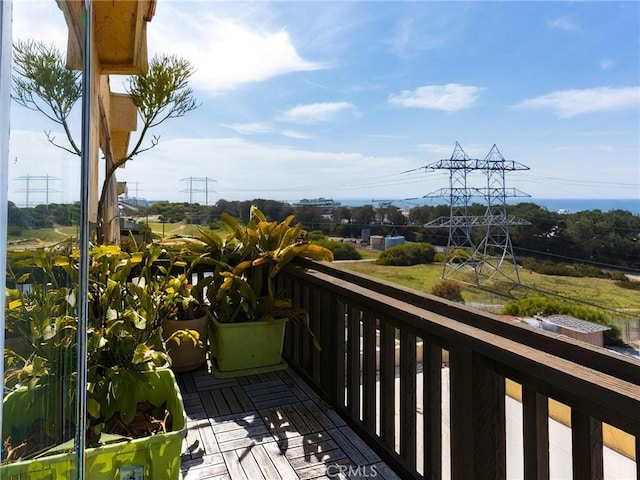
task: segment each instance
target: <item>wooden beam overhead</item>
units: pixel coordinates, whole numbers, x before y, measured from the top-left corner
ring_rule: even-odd
[[[146,73],[148,66],[147,43],[146,39],[147,25],[155,13],[156,0],[111,0],[111,1],[93,1],[93,20],[95,45],[99,63],[102,74],[133,74]],[[82,11],[82,0],[57,0],[59,8],[63,11],[69,27],[69,35],[67,53],[67,61],[69,68],[79,70],[82,64],[82,33],[80,25],[80,15]]]

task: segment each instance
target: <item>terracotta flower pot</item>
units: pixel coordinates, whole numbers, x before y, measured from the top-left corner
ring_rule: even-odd
[[[185,372],[197,369],[205,362],[207,350],[208,322],[208,317],[206,314],[201,317],[190,320],[165,320],[163,323],[163,336],[166,340],[176,331],[185,329],[197,331],[199,335],[202,345],[196,347],[191,341],[184,341],[179,344],[173,340],[169,340],[167,344],[168,353],[172,360],[172,364],[171,368],[176,372]]]

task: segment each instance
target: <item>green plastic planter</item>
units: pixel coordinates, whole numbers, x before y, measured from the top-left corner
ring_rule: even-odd
[[[270,321],[232,323],[221,323],[213,318],[210,336],[210,343],[212,362],[212,372],[214,376],[225,378],[285,369],[288,365],[281,358],[287,318]]]
[[[172,432],[138,439],[120,439],[116,442],[85,450],[85,478],[93,480],[129,480],[178,479],[180,471],[182,443],[186,433],[186,417],[181,395],[172,371],[168,369],[161,369],[154,372],[144,373],[150,376],[150,384],[141,383],[131,388],[138,402],[147,401],[157,406],[166,401],[172,417]],[[0,467],[0,477],[4,480],[28,479],[33,480],[49,480],[75,478],[75,452],[44,456],[40,458],[13,463]],[[33,421],[33,417],[28,415],[28,402],[25,402],[25,394],[37,394],[37,390],[18,390],[7,395],[4,400],[4,408],[3,435],[13,427],[24,429]]]

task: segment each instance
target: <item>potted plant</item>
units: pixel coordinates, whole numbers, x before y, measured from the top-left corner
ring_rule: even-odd
[[[210,339],[211,364],[213,375],[220,377],[243,375],[286,368],[286,363],[281,360],[281,355],[286,321],[307,322],[307,312],[292,307],[291,301],[282,290],[276,288],[277,276],[287,264],[296,257],[307,257],[318,260],[333,260],[331,250],[307,242],[306,233],[300,224],[292,225],[293,215],[288,216],[283,222],[269,221],[257,207],[251,206],[249,222],[244,226],[232,216],[223,213],[222,219],[229,233],[224,241],[206,236],[200,237],[207,243],[214,242],[220,249],[220,261],[204,254],[200,259],[216,266],[216,270],[211,277],[207,277],[206,294],[211,306]]]
[[[87,332],[87,424],[86,475],[91,479],[134,478],[179,478],[181,444],[186,432],[186,419],[180,393],[171,370],[166,367],[168,359],[157,314],[157,305],[144,282],[139,279],[150,276],[153,261],[147,248],[129,254],[114,246],[92,247],[90,254],[88,327]],[[33,283],[30,289],[9,289],[6,317],[9,329],[22,334],[30,350],[27,355],[5,350],[6,375],[4,384],[13,390],[4,398],[3,446],[6,458],[14,462],[0,466],[0,477],[49,475],[55,478],[69,478],[74,468],[73,442],[77,385],[75,370],[77,351],[77,317],[75,312],[78,295],[78,255],[74,250],[61,254],[39,250],[30,261],[45,281]],[[15,279],[17,283],[29,282],[30,273],[26,273]],[[50,445],[42,445],[42,438],[48,439]],[[47,411],[53,412],[53,418],[45,415]],[[133,281],[133,272],[139,280]]]
[[[194,283],[189,258],[193,256],[192,251],[184,246],[178,250],[169,247],[166,242],[148,247],[155,251],[154,255],[156,268],[151,280],[151,288],[158,305],[157,316],[162,325],[162,333],[173,370],[177,372],[191,371],[201,366],[206,361],[208,328],[208,307],[203,296],[202,285]],[[188,239],[192,249],[194,246],[193,239]]]

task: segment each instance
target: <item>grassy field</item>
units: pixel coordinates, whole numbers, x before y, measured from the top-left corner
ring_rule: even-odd
[[[461,291],[465,302],[495,305],[503,304],[511,298],[520,298],[537,295],[541,291],[549,295],[558,295],[572,300],[636,315],[640,314],[639,290],[624,288],[616,281],[597,278],[583,278],[543,275],[521,268],[519,274],[522,286],[490,284],[486,291],[467,284]],[[372,261],[346,262],[339,264],[348,269],[396,283],[421,291],[429,293],[434,285],[441,280],[443,267],[441,263],[405,267],[381,266]]]
[[[71,237],[77,237],[77,227],[58,227],[54,228],[47,228],[30,230],[19,236],[8,236],[8,249],[14,249],[37,248],[43,247],[60,242]]]
[[[197,236],[199,225],[191,224],[186,224],[182,222],[178,223],[149,222],[148,224],[154,234],[160,237],[165,236],[178,235]],[[226,232],[222,230],[216,232],[222,235]]]

